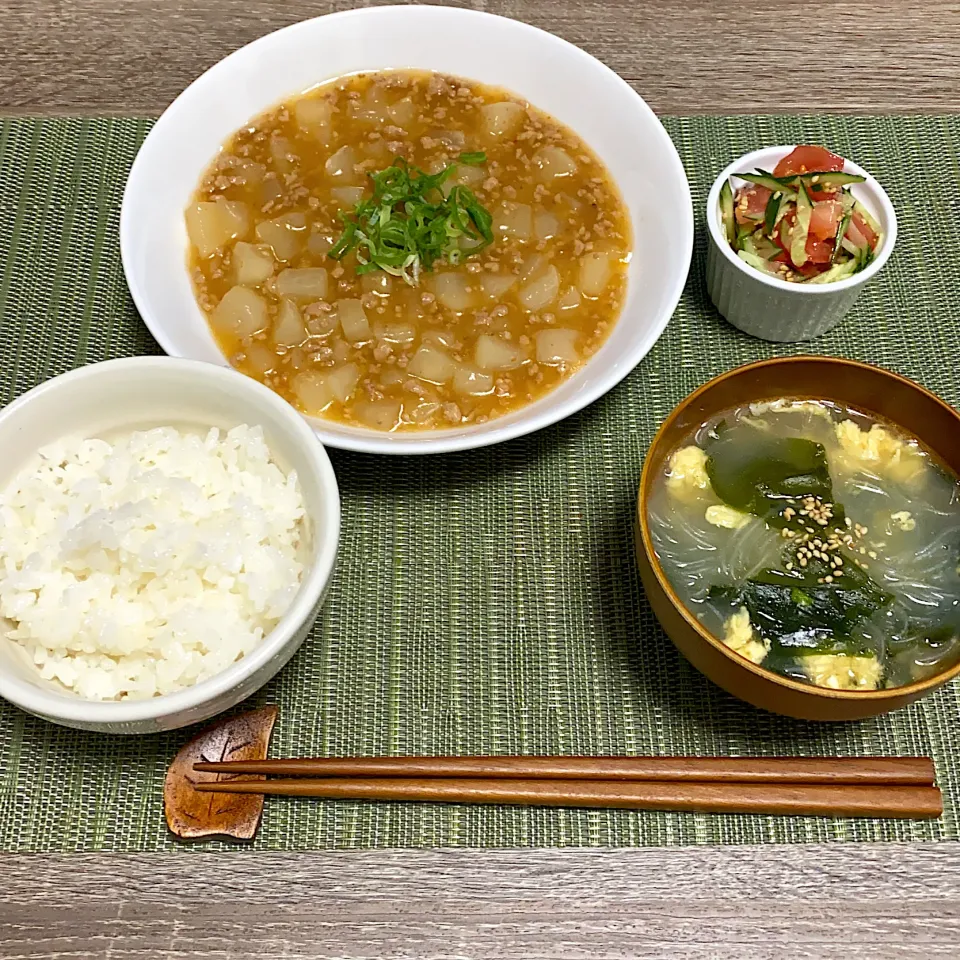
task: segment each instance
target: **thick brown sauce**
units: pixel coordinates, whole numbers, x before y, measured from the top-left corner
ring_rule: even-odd
[[[436,428],[483,422],[535,400],[565,379],[602,345],[622,307],[630,248],[629,220],[618,193],[603,165],[577,136],[539,111],[499,90],[428,73],[394,72],[351,76],[326,84],[259,117],[231,138],[206,174],[186,215],[191,241],[190,267],[197,295],[222,350],[236,368],[270,386],[307,413],[378,429]],[[386,168],[399,156],[432,173],[474,150],[487,154],[482,166],[459,166],[451,183],[465,183],[494,217],[495,242],[456,266],[441,264],[415,287],[381,272],[357,278],[353,253],[338,263],[326,255],[343,226],[337,212],[350,209],[370,186],[366,174]]]

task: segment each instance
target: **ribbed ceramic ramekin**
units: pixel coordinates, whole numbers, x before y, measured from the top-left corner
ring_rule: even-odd
[[[719,311],[730,323],[749,334],[768,341],[789,342],[808,340],[836,327],[853,305],[865,285],[883,269],[894,247],[897,233],[896,215],[888,196],[876,180],[848,159],[843,170],[866,177],[865,182],[852,186],[853,194],[881,224],[883,238],[875,259],[866,269],[849,278],[832,283],[817,285],[791,283],[762,273],[739,258],[726,240],[722,222],[719,198],[722,185],[730,179],[735,190],[744,183],[736,174],[761,169],[772,170],[780,159],[793,150],[793,146],[776,146],[748,153],[729,165],[718,177],[709,193],[706,208],[706,220],[708,233],[707,288],[711,299]]]

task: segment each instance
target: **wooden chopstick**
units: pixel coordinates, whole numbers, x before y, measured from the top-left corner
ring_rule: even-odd
[[[199,782],[194,786],[199,792],[242,793],[361,800],[447,802],[567,807],[590,807],[650,810],[887,818],[937,818],[943,813],[940,789],[930,786],[820,785],[781,783],[729,783],[631,782],[600,780],[472,779],[441,778],[421,779],[350,778]]]
[[[931,759],[923,757],[779,758],[677,757],[477,757],[396,757],[284,759],[249,761],[205,762],[193,765],[197,771],[233,774],[322,777],[364,777],[463,778],[599,780],[740,783],[795,783],[831,785],[933,785],[935,771]]]

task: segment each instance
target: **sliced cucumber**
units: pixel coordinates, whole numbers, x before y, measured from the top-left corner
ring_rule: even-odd
[[[769,261],[774,258],[782,252],[781,248],[774,243],[767,237],[763,235],[757,235],[754,240],[754,247],[756,254]]]
[[[788,207],[792,200],[783,190],[778,190],[772,194],[765,208],[764,227],[766,234],[771,235],[776,225],[786,212]]]
[[[854,199],[853,204],[853,210],[858,213],[878,236],[883,232],[879,223],[859,200]]]
[[[865,247],[861,248],[854,260],[855,268],[854,272],[859,272],[865,269],[874,260],[874,255],[872,250],[868,244]]]
[[[801,179],[807,186],[814,185],[818,187],[829,186],[845,186],[850,184],[866,182],[865,176],[839,171],[831,171],[829,172],[811,172],[799,175]]]
[[[844,237],[851,218],[851,213],[847,212],[841,219],[835,236],[834,249],[831,258],[831,263],[835,263],[842,248],[842,241]]]
[[[792,189],[796,189],[801,182],[807,187],[808,191],[812,187],[827,187],[846,186],[851,184],[864,182],[866,178],[860,175],[841,172],[821,172],[814,171],[802,174],[793,174],[782,177],[773,177],[779,183]]]
[[[763,171],[759,171],[755,174],[750,174],[746,173],[736,174],[739,178],[754,184],[765,187],[775,192],[786,192],[790,194],[795,194],[795,189],[788,183],[782,181]]]
[[[803,265],[807,260],[806,246],[809,233],[809,228],[812,215],[813,205],[801,180],[799,187],[796,220],[790,242],[790,258],[794,265],[798,267]]]
[[[734,201],[732,188],[729,180],[723,184],[720,193],[720,206],[722,221],[727,241],[732,245],[735,243],[737,232],[734,208]]]
[[[823,284],[835,282],[847,278],[857,272],[857,267],[855,258],[842,263],[833,265],[825,272],[803,282],[809,284]]]
[[[774,272],[766,260],[752,252],[745,250],[738,251],[738,256],[749,265],[765,273],[772,273]]]
[[[744,226],[738,226],[736,241],[734,245],[737,250],[743,249],[743,245],[747,238],[748,238],[752,235],[753,231],[750,227]]]

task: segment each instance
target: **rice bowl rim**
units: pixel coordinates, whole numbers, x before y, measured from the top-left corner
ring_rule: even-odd
[[[135,357],[106,361],[73,370],[51,379],[29,390],[0,411],[0,426],[18,418],[26,408],[48,393],[76,387],[84,381],[95,381],[105,371],[127,366],[151,376],[174,371],[222,383],[233,395],[245,394],[245,413],[252,414],[258,408],[271,408],[284,422],[284,428],[298,441],[323,494],[319,514],[312,514],[314,528],[325,532],[314,539],[311,555],[295,597],[281,619],[252,651],[219,673],[183,690],[142,700],[92,701],[72,693],[47,690],[0,670],[0,696],[27,711],[51,720],[85,724],[115,724],[119,727],[187,713],[230,692],[267,667],[294,638],[296,634],[312,616],[332,576],[338,549],[341,513],[338,485],[327,452],[307,423],[293,407],[267,387],[230,368],[220,368],[201,361],[164,357]],[[269,673],[246,692],[247,696],[273,676]],[[17,643],[4,636],[6,642]]]

